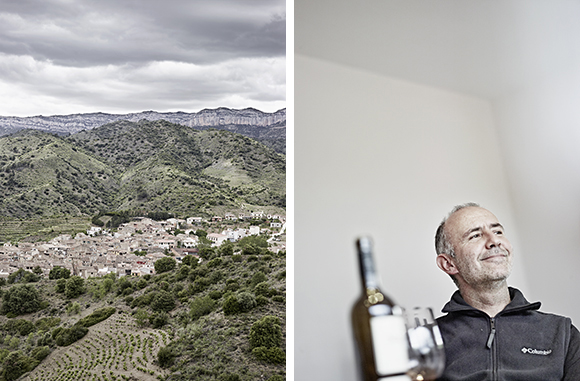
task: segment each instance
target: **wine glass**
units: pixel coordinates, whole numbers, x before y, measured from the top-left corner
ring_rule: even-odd
[[[419,381],[434,380],[442,374],[445,366],[445,357],[443,341],[439,328],[435,319],[431,308],[417,307],[411,311],[407,312],[406,315],[409,344],[410,369],[408,373],[414,381]]]

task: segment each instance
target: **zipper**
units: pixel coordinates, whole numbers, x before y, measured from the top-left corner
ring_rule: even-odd
[[[490,323],[491,327],[489,336],[486,345],[489,350],[490,348],[491,350],[494,339],[496,331],[495,324],[495,318],[491,318]]]
[[[491,350],[491,356],[492,380],[498,380],[498,368],[497,351],[497,347],[494,343],[496,332],[496,328],[495,317],[490,319],[490,333],[488,337],[487,344],[486,343],[487,348]]]

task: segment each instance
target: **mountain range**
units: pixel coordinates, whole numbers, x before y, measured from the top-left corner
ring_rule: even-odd
[[[250,208],[273,208],[279,211],[285,209],[285,156],[252,138],[231,131],[212,128],[201,130],[161,119],[152,121],[142,117],[138,122],[122,120],[91,128],[86,121],[85,128],[69,135],[59,134],[56,125],[74,132],[78,127],[71,115],[70,126],[61,121],[48,130],[52,133],[30,129],[22,130],[0,138],[0,191],[3,196],[0,200],[0,216],[18,218],[34,218],[58,215],[75,216],[90,216],[105,211],[158,211],[186,215],[210,216],[217,213],[244,211]],[[224,117],[222,126],[234,126],[231,121]],[[226,109],[218,109],[215,117],[223,111],[227,115]]]
[[[201,130],[210,128],[226,130],[239,133],[257,140],[273,148],[278,152],[285,153],[285,141],[286,109],[282,109],[272,113],[263,112],[253,108],[249,108],[238,110],[221,107],[216,109],[205,109],[196,113],[176,112],[168,112],[164,113],[152,111],[125,114],[91,113],[64,115],[19,117],[9,116],[0,116],[0,136],[8,135],[24,129],[35,129],[62,135],[74,134],[84,130],[90,130],[103,125],[123,120],[134,122],[145,120],[152,121],[163,120]]]

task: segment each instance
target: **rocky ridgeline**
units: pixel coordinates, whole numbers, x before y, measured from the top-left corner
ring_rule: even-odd
[[[91,113],[66,115],[19,117],[0,117],[0,136],[10,134],[23,129],[37,129],[63,135],[72,134],[84,130],[89,130],[105,124],[123,120],[137,122],[144,119],[152,121],[163,119],[170,122],[196,128],[227,126],[245,126],[268,127],[278,125],[285,125],[286,115],[286,110],[282,109],[272,113],[267,113],[251,108],[239,110],[226,108],[218,108],[216,109],[205,109],[197,113],[175,112],[163,113],[148,111],[138,113],[122,114]]]

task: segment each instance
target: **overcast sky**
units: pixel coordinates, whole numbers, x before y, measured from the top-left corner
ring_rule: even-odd
[[[252,106],[267,113],[286,107],[285,29],[286,25],[285,0],[3,0],[0,4],[0,116],[53,115],[92,112],[124,113],[149,110],[197,112],[205,108],[226,107],[240,109]]]

